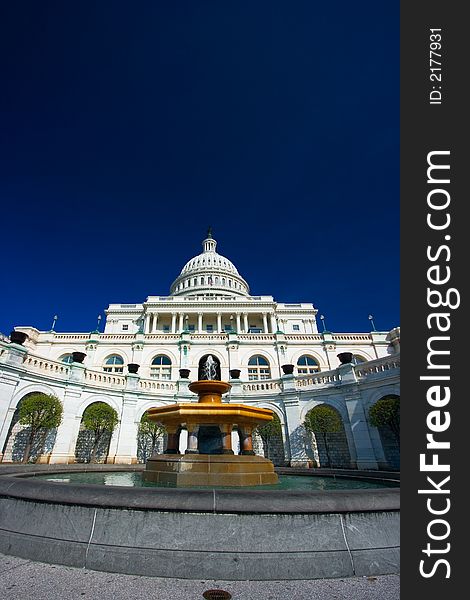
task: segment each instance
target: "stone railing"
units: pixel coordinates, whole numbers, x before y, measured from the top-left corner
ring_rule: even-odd
[[[85,383],[92,385],[103,386],[124,387],[126,383],[126,377],[97,371],[93,371],[86,369],[85,374]]]
[[[251,341],[258,342],[272,342],[276,339],[274,334],[258,333],[238,333],[238,337],[240,341]]]
[[[131,341],[135,339],[135,334],[100,334],[99,339],[101,341],[109,341],[118,342],[125,341],[123,342],[130,341]]]
[[[148,392],[162,393],[166,393],[169,391],[176,391],[176,383],[167,381],[158,381],[146,379],[141,379],[139,382],[139,388]]]
[[[332,370],[330,371],[324,371],[314,375],[300,376],[296,377],[295,383],[297,388],[316,386],[320,385],[337,384],[341,381],[341,376],[337,370]]]
[[[243,384],[242,388],[244,392],[248,393],[253,392],[260,393],[267,393],[278,392],[282,390],[281,384],[281,380],[262,380],[260,381],[255,381]]]
[[[26,369],[62,378],[69,378],[70,366],[64,363],[38,357],[31,355],[26,355],[23,365]]]
[[[86,342],[89,338],[90,340],[90,334],[60,334],[54,333],[54,341],[78,342]]]
[[[380,374],[394,370],[398,370],[400,367],[400,355],[390,355],[392,356],[385,357],[364,363],[359,364],[355,367],[356,377],[360,379],[373,375]]]
[[[172,333],[162,332],[160,333],[156,332],[154,333],[150,333],[145,335],[145,341],[152,341],[162,343],[174,343],[180,339],[180,333]]]
[[[338,342],[364,342],[369,344],[371,340],[370,334],[332,334],[333,341]]]
[[[200,340],[206,342],[217,342],[222,343],[226,342],[228,338],[227,334],[221,333],[217,334],[203,333],[191,333],[191,340],[195,341]]]
[[[300,341],[302,342],[306,341],[307,342],[322,342],[323,340],[322,336],[319,334],[302,333],[298,334],[289,333],[284,335],[287,341],[294,342]]]

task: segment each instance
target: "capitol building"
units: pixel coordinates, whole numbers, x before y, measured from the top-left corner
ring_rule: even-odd
[[[231,388],[222,401],[242,403],[271,409],[279,418],[283,435],[268,450],[258,438],[255,448],[259,454],[269,453],[275,464],[298,466],[324,465],[324,454],[319,441],[302,427],[307,412],[325,404],[339,413],[343,430],[332,435],[331,466],[366,469],[398,469],[398,445],[386,429],[373,427],[368,420],[368,409],[383,397],[399,397],[400,330],[334,333],[318,327],[317,308],[310,302],[284,303],[270,296],[251,296],[249,285],[232,262],[217,251],[217,243],[210,231],[202,243],[202,252],[187,262],[170,287],[169,295],[150,296],[142,303],[108,305],[104,331],[59,333],[53,330],[41,332],[32,325],[17,325],[10,336],[0,341],[0,460],[7,462],[19,460],[23,427],[18,421],[18,408],[23,398],[32,393],[41,392],[57,396],[63,404],[63,420],[59,427],[49,434],[37,462],[54,464],[84,461],[83,413],[92,403],[105,402],[117,411],[119,422],[108,442],[104,458],[108,463],[132,464],[143,460],[139,439],[139,425],[142,417],[149,408],[180,402],[197,402],[197,396],[188,390],[189,383],[197,379],[200,362],[210,353],[220,365],[221,379],[230,382]],[[180,451],[184,452],[188,442],[184,427],[180,434]],[[237,449],[238,437],[234,423],[233,448]]]

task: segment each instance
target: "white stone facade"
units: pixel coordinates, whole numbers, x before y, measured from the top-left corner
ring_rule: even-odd
[[[15,327],[29,336],[23,346],[0,340],[0,452],[8,447],[12,418],[21,399],[30,392],[41,391],[57,395],[64,404],[64,419],[57,431],[53,447],[43,459],[53,463],[73,462],[81,418],[86,407],[97,401],[106,402],[118,411],[120,422],[112,437],[108,455],[108,462],[131,463],[137,461],[137,429],[143,412],[154,406],[198,399],[188,389],[189,381],[197,379],[199,360],[210,352],[220,362],[222,379],[232,382],[232,390],[223,400],[254,404],[274,410],[281,420],[286,463],[307,465],[312,456],[311,444],[301,425],[307,411],[320,403],[335,407],[342,417],[352,467],[376,468],[387,464],[379,432],[367,422],[368,407],[387,394],[399,395],[399,328],[389,332],[353,333],[318,332],[315,307],[309,303],[278,303],[270,296],[250,296],[248,285],[231,262],[216,252],[216,241],[209,235],[203,242],[203,252],[189,261],[171,286],[171,296],[150,296],[142,304],[112,304],[107,308],[104,332],[66,333],[39,331],[33,327]],[[337,354],[350,351],[354,356],[353,364],[341,364]],[[83,363],[69,362],[74,351],[86,354]],[[284,375],[282,365],[294,365],[293,375]],[[137,374],[129,373],[128,364],[139,365]],[[189,378],[180,377],[180,369],[189,369]],[[239,378],[234,379],[229,371],[240,370]],[[181,439],[181,451],[185,449],[185,435]]]

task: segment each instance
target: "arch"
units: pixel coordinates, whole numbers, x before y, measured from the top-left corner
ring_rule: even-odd
[[[174,404],[174,400],[163,401],[157,400],[148,400],[139,406],[136,411],[135,416],[135,423],[139,423],[144,413],[148,411],[149,409]]]
[[[303,354],[299,356],[296,362],[297,372],[300,375],[304,375],[316,373],[321,371],[321,366],[319,362],[315,357],[310,354]]]
[[[275,403],[267,402],[260,402],[256,404],[257,407],[266,408],[272,411],[279,420],[281,427],[281,431],[279,436],[274,436],[268,440],[265,439],[255,431],[253,438],[253,444],[256,453],[270,459],[275,466],[286,466],[288,461],[286,452],[286,448],[288,441],[288,434],[286,416],[281,407]]]
[[[228,367],[227,356],[221,353],[219,350],[211,348],[209,353],[206,348],[201,350],[194,354],[193,362],[194,361],[194,366],[198,366],[202,358],[207,357],[208,354],[210,354],[218,360],[221,367],[222,368]]]
[[[27,398],[35,394],[43,394],[52,395],[58,397],[53,390],[49,389],[45,386],[28,386],[16,394],[15,401],[11,402],[10,410],[14,409],[8,428],[8,430],[2,450],[2,458],[3,462],[19,462],[23,460],[27,440],[30,430],[29,426],[19,424],[19,414],[22,402]],[[41,455],[50,453],[54,446],[57,433],[57,427],[47,431],[42,437],[38,437],[34,442],[30,452],[30,462],[36,462]]]
[[[107,358],[114,354],[121,356],[124,360],[124,364],[127,364],[132,361],[130,358],[128,349],[125,346],[121,347],[113,346],[115,347],[101,348],[98,345],[97,350],[95,355],[94,364],[99,365],[103,365]]]
[[[90,396],[80,404],[75,415],[76,418],[82,418],[85,411],[90,405],[98,402],[102,402],[108,404],[120,415],[121,407],[118,402],[111,397],[105,395],[99,394],[94,394]]]
[[[387,425],[383,425],[375,427],[370,423],[370,409],[377,404],[381,400],[390,399],[397,400],[400,404],[400,395],[391,393],[386,394],[382,393],[379,398],[369,405],[366,411],[366,417],[371,427],[377,430],[382,447],[387,467],[393,470],[400,470],[400,433],[393,430],[395,429]],[[399,427],[399,418],[398,420],[398,429]]]
[[[137,421],[137,462],[142,463],[146,463],[149,458],[155,453],[162,454],[166,445],[167,436],[165,430],[161,431],[150,431],[147,426],[143,432],[139,427],[144,414],[151,408],[156,408],[158,404],[153,403],[142,411]]]
[[[110,373],[124,373],[124,360],[122,356],[118,353],[114,353],[109,355],[104,359],[103,364],[103,371]]]
[[[159,355],[166,355],[170,359],[173,366],[178,364],[179,357],[175,354],[171,348],[167,347],[158,348],[158,352],[155,348],[149,349],[145,349],[145,350],[142,354],[141,362],[144,367],[150,368],[152,360]]]
[[[269,361],[264,355],[260,354],[253,354],[248,361],[248,381],[271,379],[271,366]]]
[[[72,363],[73,361],[72,353],[71,352],[67,352],[65,353],[60,355],[56,360],[63,363],[68,364]]]
[[[352,362],[354,365],[358,365],[368,361],[372,359],[365,357],[360,353],[353,353],[353,357]]]
[[[166,380],[171,380],[172,364],[171,358],[167,355],[163,353],[159,353],[151,360],[150,367],[150,377],[155,379]]]
[[[94,432],[87,430],[83,425],[83,419],[86,412],[91,406],[98,404],[105,404],[113,408],[119,417],[119,411],[108,402],[101,400],[96,400],[93,402],[90,401],[82,413],[79,432],[77,438],[75,448],[75,461],[79,463],[90,463],[95,455],[96,460],[92,462],[106,462],[109,452],[110,445],[113,432],[106,431],[96,440]]]
[[[10,410],[17,407],[19,403],[26,395],[30,395],[33,393],[41,393],[55,395],[61,399],[61,394],[58,393],[59,391],[45,384],[29,384],[17,391],[13,396],[10,405]]]
[[[292,354],[291,362],[296,365],[299,358],[305,355],[311,356],[319,365],[321,370],[328,370],[329,368],[324,353],[323,355],[313,349],[304,347],[297,350]]]
[[[329,403],[324,402],[320,402],[307,412],[315,411],[322,407],[326,407],[331,411],[336,414],[339,419],[339,430],[331,432],[318,430],[311,432],[313,454],[318,462],[320,467],[335,468],[351,468],[351,455],[345,429],[345,423],[340,411]]]

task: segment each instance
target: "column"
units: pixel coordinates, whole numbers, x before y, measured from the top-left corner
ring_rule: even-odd
[[[135,416],[137,400],[134,395],[130,395],[124,398],[121,420],[117,443],[116,453],[114,463],[117,464],[137,464],[137,448],[138,424],[135,420]]]
[[[267,314],[265,313],[264,312],[262,316],[263,318],[263,331],[264,333],[268,333],[268,327],[267,318]]]
[[[179,426],[174,426],[168,425],[166,426],[167,432],[167,447],[165,450],[165,454],[179,454],[179,442],[180,430]]]
[[[217,313],[217,332],[220,333],[222,332],[222,327],[221,312]]]
[[[16,391],[21,377],[15,373],[8,373],[5,369],[0,384],[0,396],[2,400],[0,403],[0,463],[2,459],[2,450],[7,438],[9,429],[16,407],[12,405],[12,398]]]
[[[157,331],[158,313],[155,313],[153,319],[153,326],[152,331],[155,332]]]
[[[275,333],[277,330],[277,326],[275,317],[274,313],[270,313],[271,331],[273,333]]]
[[[378,466],[370,434],[361,396],[359,390],[355,387],[350,387],[348,391],[345,390],[345,399],[356,453],[357,469],[370,469],[377,470]]]
[[[176,332],[176,313],[172,313],[171,331],[171,333],[175,334]]]
[[[231,434],[233,426],[232,424],[220,424],[219,427],[221,431],[222,437],[222,454],[234,454],[232,449],[231,438]]]
[[[183,323],[184,315],[183,313],[179,313],[179,332],[182,332],[183,330]]]
[[[188,445],[185,454],[199,454],[198,447],[198,439],[199,425],[191,424],[187,423],[188,439]]]
[[[203,313],[198,313],[198,333],[203,333]]]
[[[237,329],[237,333],[240,333],[241,329],[241,326],[240,313],[236,313],[236,319]]]
[[[249,326],[248,321],[248,317],[247,313],[245,313],[243,314],[244,324],[244,333],[248,333]]]
[[[71,464],[75,462],[75,452],[77,440],[79,434],[81,422],[81,416],[77,416],[72,414],[65,414],[62,422],[58,429],[54,447],[49,460],[49,464]]]
[[[240,437],[241,455],[254,455],[253,447],[252,442],[252,436],[253,426],[249,425],[245,425],[241,426],[239,425],[238,429]]]

